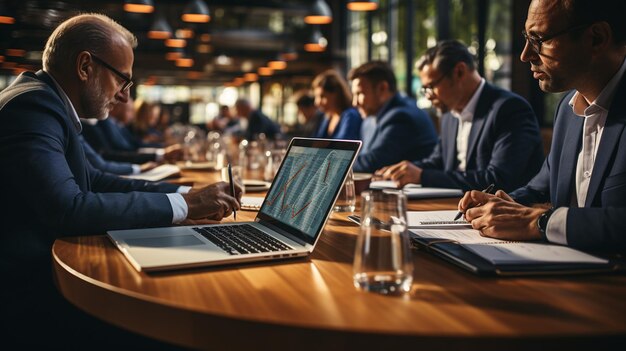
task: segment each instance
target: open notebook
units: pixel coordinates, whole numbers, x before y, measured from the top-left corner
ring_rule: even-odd
[[[122,176],[126,178],[150,181],[158,181],[180,174],[180,169],[178,166],[169,164],[164,164],[156,167],[148,171],[139,174]]]
[[[466,224],[442,224],[440,228],[432,226],[417,227],[409,214],[409,223],[412,240],[421,246],[464,268],[478,274],[495,275],[564,274],[599,272],[617,270],[618,266],[607,259],[589,254],[566,246],[535,242],[519,242],[505,241],[481,236],[479,231],[472,229]],[[423,219],[431,217],[434,221],[438,218],[450,218],[457,211],[430,211],[420,213],[419,217]]]
[[[458,189],[445,188],[423,187],[417,184],[408,184],[403,187],[403,191],[408,199],[442,198],[451,197],[459,197],[463,196],[462,190]],[[372,181],[369,186],[370,189],[397,189],[397,187],[393,181]]]

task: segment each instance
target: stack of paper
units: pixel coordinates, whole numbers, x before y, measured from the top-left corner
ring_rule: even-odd
[[[422,187],[421,185],[415,184],[408,184],[403,187],[403,191],[407,197],[407,198],[412,199],[436,198],[455,197],[460,197],[464,194],[461,189],[444,188]],[[394,181],[374,181],[370,183],[370,189],[398,189]]]
[[[122,176],[126,178],[150,181],[159,181],[172,176],[180,173],[180,169],[178,166],[174,165],[167,164],[163,164],[154,168],[150,170],[139,174]]]

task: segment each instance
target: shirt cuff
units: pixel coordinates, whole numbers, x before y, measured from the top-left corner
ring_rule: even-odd
[[[141,165],[136,164],[132,164],[132,173],[133,175],[140,174],[141,172]]]
[[[189,192],[189,191],[193,188],[189,186],[179,186],[176,192],[180,194],[185,194]]]
[[[546,233],[546,237],[549,242],[565,245],[567,245],[567,238],[566,234],[568,207],[562,207],[555,210],[550,217],[547,224]]]
[[[176,224],[186,219],[188,214],[188,207],[183,197],[180,193],[172,193],[170,194],[166,194],[172,208],[173,215],[172,224]]]

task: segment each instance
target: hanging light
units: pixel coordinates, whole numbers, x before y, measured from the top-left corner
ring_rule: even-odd
[[[168,38],[170,39],[166,39],[164,44],[165,44],[166,47],[177,48],[183,48],[185,47],[187,43],[186,40],[177,38]]]
[[[243,77],[244,81],[249,82],[254,82],[258,80],[258,75],[255,73],[245,73]]]
[[[8,9],[5,5],[0,3],[0,24],[14,24],[15,22],[15,16],[11,13],[10,13]]]
[[[189,39],[193,38],[195,34],[193,30],[194,29],[187,28],[184,28],[176,30],[175,35],[176,33],[176,37],[183,39]]]
[[[273,70],[271,68],[267,67],[260,67],[258,70],[258,74],[261,76],[270,76],[273,74]]]
[[[287,64],[284,59],[283,60],[280,56],[275,59],[268,62],[267,67],[272,69],[273,70],[283,70],[287,68]]]
[[[194,61],[192,58],[183,56],[183,57],[177,59],[175,65],[178,67],[191,67],[194,65]]]
[[[166,60],[171,61],[175,61],[180,58],[184,56],[184,51],[181,49],[177,48],[173,50],[166,53],[165,56]]]
[[[320,27],[316,27],[312,33],[310,40],[304,46],[305,51],[310,52],[321,52],[325,51],[328,43],[326,38],[322,34],[319,28]]]
[[[304,22],[308,24],[327,24],[332,22],[332,13],[327,3],[323,0],[316,0],[311,10],[310,14],[304,17]]]
[[[154,6],[152,0],[126,0],[123,7],[125,12],[138,13],[152,13],[154,10]]]
[[[201,0],[191,0],[187,6],[186,6],[181,18],[184,22],[201,23],[205,23],[209,22],[211,18],[208,6]]]
[[[293,41],[289,40],[286,45],[284,50],[279,55],[280,59],[284,60],[285,61],[292,61],[297,59],[298,57],[298,53],[296,49]]]
[[[347,3],[347,8],[352,11],[373,11],[378,9],[378,1],[376,0],[355,0],[351,1],[349,0]]]
[[[172,35],[172,30],[169,24],[163,15],[159,13],[156,17],[149,32],[147,34],[148,38],[153,39],[169,39]]]
[[[6,56],[20,57],[24,57],[26,55],[26,51],[22,49],[21,49],[9,48],[11,49],[6,49],[5,52]]]

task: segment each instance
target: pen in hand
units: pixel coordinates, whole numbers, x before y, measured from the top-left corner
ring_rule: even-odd
[[[228,175],[229,179],[230,191],[232,196],[235,197],[235,191],[232,173],[232,168],[230,162],[228,165]],[[233,215],[235,221],[236,219],[236,211],[237,210],[233,209]]]
[[[491,183],[487,188],[482,191],[484,193],[488,193],[488,194],[492,192],[495,187],[495,184]],[[463,216],[463,212],[459,211],[456,216],[455,215],[454,221],[456,221],[462,217]]]

